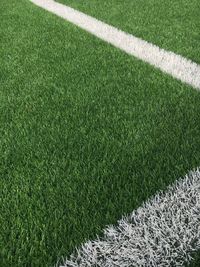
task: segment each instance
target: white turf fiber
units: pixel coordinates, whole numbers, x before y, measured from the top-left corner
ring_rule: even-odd
[[[185,263],[189,263],[192,259],[192,254],[200,248],[200,171],[199,170],[192,172],[183,179],[177,181],[174,185],[170,186],[166,192],[161,192],[145,203],[139,208],[133,211],[129,217],[125,217],[119,221],[117,226],[110,226],[104,232],[104,238],[93,241],[89,241],[82,246],[69,260],[66,260],[63,266],[68,267],[147,267],[158,267],[181,266]]]
[[[52,0],[30,0],[30,1],[43,8],[63,18],[85,30],[91,33],[101,39],[124,51],[129,54],[146,62],[182,81],[192,86],[197,89],[200,89],[200,65],[197,64],[183,57],[172,52],[163,50],[156,46],[132,35],[124,32],[116,28],[98,20],[74,9],[64,5],[56,2]]]

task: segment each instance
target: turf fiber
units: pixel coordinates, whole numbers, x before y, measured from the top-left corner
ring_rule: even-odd
[[[128,0],[89,0],[85,1],[79,0],[55,0],[57,1],[78,9],[107,23],[143,39],[157,45],[162,48],[169,50],[188,58],[195,62],[200,63],[200,14],[200,0],[132,0],[134,1]]]
[[[61,19],[37,7],[25,0],[1,0],[0,5],[1,26],[0,31],[1,44],[0,49],[0,167],[0,266],[28,267],[37,266],[52,266],[62,258],[67,256],[78,246],[87,239],[95,238],[107,224],[114,224],[124,214],[129,213],[158,190],[163,189],[179,177],[185,175],[187,171],[199,165],[200,151],[200,123],[199,119],[200,109],[200,93],[144,63],[131,57]]]

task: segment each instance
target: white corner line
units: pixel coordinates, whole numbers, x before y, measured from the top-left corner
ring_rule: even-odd
[[[39,6],[59,16],[87,31],[99,38],[107,42],[129,54],[152,65],[157,68],[164,72],[169,74],[175,78],[180,80],[183,82],[188,84],[197,89],[200,89],[200,65],[197,64],[188,59],[169,51],[162,49],[157,46],[147,42],[130,34],[124,32],[116,28],[85,14],[65,5],[56,2],[52,0],[29,0],[38,6]]]
[[[181,179],[174,184],[168,187],[167,192],[160,192],[137,209],[133,211],[131,215],[123,218],[119,221],[117,226],[111,226],[104,230],[104,237],[91,241],[87,242],[59,267],[92,267],[96,266],[101,267],[158,267],[181,266],[192,261],[193,253],[200,249],[200,170],[199,169],[189,173],[185,178]]]

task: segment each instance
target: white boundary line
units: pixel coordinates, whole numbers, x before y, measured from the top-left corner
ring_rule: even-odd
[[[52,0],[29,0],[39,6],[63,18],[85,30],[91,33],[101,39],[124,51],[129,54],[146,62],[182,81],[192,86],[197,89],[200,89],[200,65],[197,64],[183,57],[172,52],[163,50],[156,46],[132,35],[126,33],[116,28],[98,20],[74,9],[64,5],[56,2]]]
[[[193,253],[200,249],[200,170],[198,169],[168,188],[166,192],[162,192],[158,194],[132,213],[129,217],[125,217],[119,221],[117,226],[110,226],[104,232],[104,238],[93,241],[89,241],[82,246],[69,260],[66,260],[63,267],[92,267],[96,266],[101,267],[158,267],[181,266],[185,263],[191,262]]]

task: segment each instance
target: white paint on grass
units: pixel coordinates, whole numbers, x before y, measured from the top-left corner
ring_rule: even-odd
[[[89,241],[82,246],[72,257],[64,262],[64,267],[128,267],[158,267],[180,266],[191,261],[193,253],[200,249],[200,170],[191,173],[168,188],[166,192],[162,192],[158,194],[132,213],[129,217],[125,217],[119,221],[117,226],[111,226],[106,229],[103,238],[93,241]]]
[[[178,79],[200,90],[200,65],[197,64],[183,57],[172,52],[166,51],[158,47],[132,35],[124,32],[116,28],[98,20],[74,9],[64,5],[56,2],[52,0],[30,0],[30,1],[43,8],[63,18],[85,30],[91,33],[101,39],[124,51],[129,54],[134,56],[158,68],[164,72],[169,74]]]

